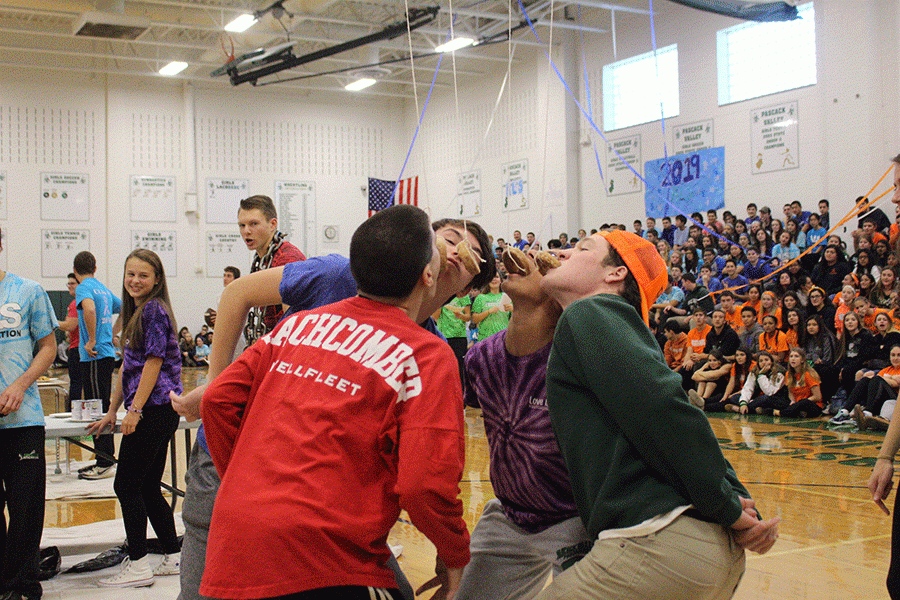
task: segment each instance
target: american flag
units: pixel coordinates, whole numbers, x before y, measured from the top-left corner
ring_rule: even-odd
[[[396,182],[372,178],[368,178],[368,213],[370,217],[377,212],[385,209],[395,204],[395,190]],[[401,180],[396,195],[396,204],[418,205],[418,176]]]

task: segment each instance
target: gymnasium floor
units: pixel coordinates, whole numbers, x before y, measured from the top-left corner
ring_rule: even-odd
[[[747,600],[858,599],[888,598],[884,586],[889,557],[890,520],[872,504],[865,485],[882,439],[881,433],[859,432],[852,428],[829,429],[823,420],[794,420],[730,414],[710,416],[710,422],[724,452],[766,516],[781,515],[780,540],[766,556],[748,555],[747,571],[735,598]],[[474,528],[485,502],[494,497],[489,479],[487,442],[479,409],[466,409],[466,466],[461,487],[467,524]],[[140,591],[100,590],[93,586],[97,576],[61,575],[44,585],[46,600],[77,598],[145,598],[174,599],[177,594],[177,577],[158,578],[155,586]],[[118,502],[111,497],[47,500],[45,528],[67,528],[121,518]],[[433,575],[434,547],[402,515],[388,541],[404,546],[399,562],[415,589]],[[96,530],[124,540],[120,522],[95,525],[71,531]],[[184,378],[187,390],[203,381],[203,371],[186,369]],[[183,486],[184,439],[178,435],[179,488]],[[49,465],[55,459],[55,444],[47,443]],[[66,533],[58,530],[45,532],[45,536]],[[74,460],[88,459],[74,451]]]

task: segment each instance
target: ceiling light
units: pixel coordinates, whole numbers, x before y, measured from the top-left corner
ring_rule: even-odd
[[[161,75],[168,76],[172,76],[176,75],[186,69],[189,63],[178,61],[172,61],[160,69],[159,72]]]
[[[470,46],[474,43],[474,39],[467,37],[457,37],[435,48],[435,51],[443,53],[450,52]]]
[[[251,14],[242,14],[234,19],[224,27],[225,31],[240,33],[245,31],[257,22],[257,18]]]
[[[351,82],[346,85],[345,89],[349,91],[358,91],[370,87],[376,83],[375,79],[366,77],[362,77]]]

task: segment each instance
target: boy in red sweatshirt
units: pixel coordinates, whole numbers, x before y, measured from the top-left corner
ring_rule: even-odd
[[[441,261],[426,213],[403,204],[380,212],[359,226],[350,244],[350,266],[360,292],[357,297],[291,316],[244,353],[211,384],[203,396],[202,411],[210,453],[222,479],[212,519],[201,595],[219,598],[254,599],[312,592],[349,599],[399,597],[393,572],[384,566],[390,554],[385,541],[402,508],[437,548],[440,571],[449,598],[455,591],[469,555],[469,538],[458,497],[464,459],[462,394],[454,356],[448,345],[415,323],[420,305],[433,297]]]

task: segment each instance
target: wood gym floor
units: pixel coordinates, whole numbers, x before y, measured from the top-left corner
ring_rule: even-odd
[[[829,429],[824,420],[793,420],[755,416],[728,415],[709,415],[711,424],[725,454],[767,518],[774,514],[782,517],[779,541],[766,556],[748,554],[747,571],[735,597],[742,600],[863,599],[888,598],[884,585],[890,553],[890,520],[871,501],[865,485],[882,439],[882,433],[858,432],[853,428]],[[466,409],[466,466],[461,485],[465,521],[473,529],[486,502],[494,497],[489,478],[487,442],[479,409]],[[400,564],[415,589],[433,576],[434,548],[402,515],[388,541],[403,546]],[[69,527],[122,517],[116,498],[47,501],[45,527]],[[206,380],[204,370],[185,369],[185,389],[191,389]],[[179,487],[183,488],[184,458],[184,436],[177,435]],[[55,445],[48,442],[48,464],[55,459]],[[159,596],[152,596],[154,588],[147,588],[148,597],[170,598],[161,588]],[[49,413],[55,403],[44,397]],[[73,449],[73,458],[81,460],[80,451]]]

